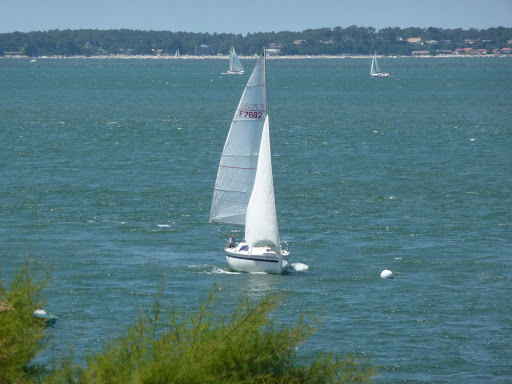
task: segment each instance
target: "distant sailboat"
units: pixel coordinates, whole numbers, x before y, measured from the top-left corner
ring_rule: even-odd
[[[229,64],[229,68],[227,73],[232,74],[242,74],[244,73],[244,69],[233,46],[230,47]]]
[[[389,77],[390,75],[389,73],[381,72],[377,61],[376,52],[373,57],[371,67],[371,71],[370,73],[371,77]]]
[[[227,263],[231,269],[244,272],[263,272],[281,274],[288,263],[289,250],[281,248],[274,194],[269,127],[266,103],[265,52],[260,57],[247,84],[236,111],[223,149],[214,190],[210,218],[210,222],[245,226],[245,240],[237,243],[231,238],[225,249]]]
[[[180,56],[180,54],[179,50],[176,50],[174,57],[177,58],[181,57]]]

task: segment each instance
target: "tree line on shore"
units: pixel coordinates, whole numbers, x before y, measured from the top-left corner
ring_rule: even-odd
[[[350,55],[379,53],[385,55],[410,55],[419,50],[437,54],[467,47],[484,50],[488,53],[505,48],[510,47],[512,40],[512,28],[499,27],[480,30],[472,28],[466,30],[462,29],[421,28],[413,27],[402,29],[398,27],[390,27],[377,30],[372,27],[350,26],[346,28],[341,27],[312,29],[296,32],[285,31],[238,34],[222,33],[218,34],[162,31],[147,31],[123,29],[117,30],[98,30],[94,29],[33,31],[4,33],[0,34],[0,56],[18,54],[28,56],[62,55],[66,56],[123,55],[173,55],[178,51],[183,55],[227,55],[232,44],[240,55],[253,55],[261,51],[262,47],[272,48],[283,55]]]

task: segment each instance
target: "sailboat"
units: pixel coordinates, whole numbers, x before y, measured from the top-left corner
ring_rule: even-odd
[[[389,77],[390,75],[389,73],[381,72],[377,61],[376,52],[372,60],[370,76],[373,77]]]
[[[181,57],[180,56],[179,50],[176,50],[174,57],[177,58]]]
[[[244,69],[233,46],[230,47],[229,64],[229,68],[227,73],[230,74],[242,74],[244,73]]]
[[[273,182],[269,125],[266,102],[265,51],[258,60],[246,86],[234,115],[221,157],[214,189],[210,218],[210,222],[245,226],[245,240],[237,243],[232,236],[225,248],[227,264],[232,270],[244,272],[263,272],[277,274],[282,273],[288,264],[289,251],[281,246],[277,218]]]

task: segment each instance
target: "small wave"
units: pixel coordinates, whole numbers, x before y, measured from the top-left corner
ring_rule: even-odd
[[[168,224],[159,224],[156,226],[163,228],[169,228],[172,226]]]

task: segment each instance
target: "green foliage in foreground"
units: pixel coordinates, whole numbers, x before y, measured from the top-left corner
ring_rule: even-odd
[[[5,287],[0,279],[0,383],[28,383],[39,371],[38,367],[31,365],[31,361],[43,348],[47,338],[44,333],[45,323],[33,317],[34,310],[42,308],[44,303],[41,294],[42,289],[46,286],[50,275],[46,275],[41,281],[30,269],[27,261],[19,272],[15,275],[10,284]]]
[[[366,359],[360,359],[353,355],[342,358],[331,354],[322,354],[313,359],[300,359],[297,348],[313,333],[318,324],[316,319],[308,320],[302,315],[296,326],[289,328],[276,324],[271,314],[283,298],[270,294],[254,305],[245,299],[230,315],[215,306],[219,289],[214,289],[195,313],[182,315],[172,306],[166,311],[161,303],[162,289],[157,296],[150,316],[143,316],[120,337],[113,340],[101,351],[86,357],[87,367],[73,364],[72,359],[62,361],[59,368],[52,370],[30,365],[31,360],[43,349],[45,339],[44,324],[36,321],[33,316],[34,308],[40,308],[42,304],[40,292],[47,282],[48,277],[39,283],[33,278],[26,263],[21,272],[17,274],[8,288],[0,284],[0,384],[22,383],[83,384],[195,383],[313,383],[367,383],[376,372]]]
[[[173,308],[169,311],[167,321],[160,321],[159,316],[162,312],[158,299],[153,312],[154,318],[141,317],[138,323],[130,328],[125,335],[109,344],[103,351],[88,358],[88,368],[69,366],[56,373],[51,381],[55,383],[256,383],[366,383],[375,372],[365,361],[351,357],[342,360],[332,355],[319,356],[310,363],[301,362],[297,354],[297,346],[304,342],[314,331],[316,321],[306,322],[303,315],[299,320],[298,325],[290,329],[276,326],[270,319],[269,314],[281,302],[279,297],[267,296],[254,306],[245,300],[229,315],[216,315],[214,308],[216,294],[211,292],[196,314],[181,317]],[[157,328],[160,323],[164,323],[162,331]]]

